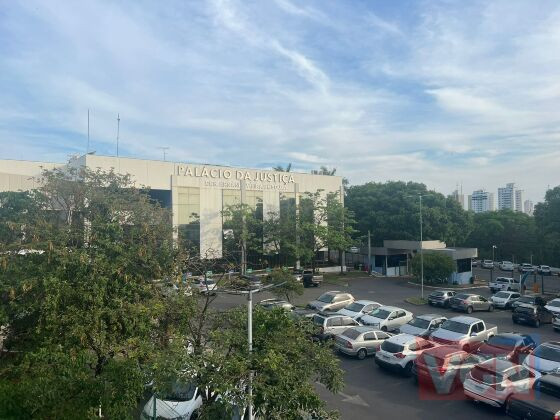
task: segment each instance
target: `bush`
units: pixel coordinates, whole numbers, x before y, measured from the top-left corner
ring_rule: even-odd
[[[449,277],[455,270],[455,263],[451,257],[442,253],[430,252],[424,252],[423,258],[424,260],[424,278],[427,283],[441,283],[446,282]],[[412,273],[417,279],[421,279],[421,256],[418,252],[411,261],[411,267]]]

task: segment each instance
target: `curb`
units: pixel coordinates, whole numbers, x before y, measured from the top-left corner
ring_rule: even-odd
[[[451,287],[448,289],[457,290],[469,290],[483,288],[488,288],[488,286],[486,285],[482,285],[478,286],[460,287]],[[439,286],[432,286],[424,285],[424,288],[435,289],[445,289],[445,285]],[[409,284],[414,286],[421,287],[421,285],[413,282],[406,282]]]
[[[417,306],[422,306],[427,305],[427,301],[426,303],[416,303],[410,302],[406,299],[403,300],[403,301],[408,304],[409,304]]]

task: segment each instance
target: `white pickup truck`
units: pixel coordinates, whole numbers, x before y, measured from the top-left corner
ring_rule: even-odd
[[[497,277],[495,280],[489,283],[489,287],[493,293],[500,291],[513,291],[520,292],[520,283],[519,279],[516,279],[508,277]]]
[[[497,334],[497,326],[487,324],[482,320],[477,318],[466,316],[460,316],[451,318],[445,322],[431,334],[430,339],[440,344],[450,345],[454,345],[463,350],[469,352],[475,350],[485,341],[490,337]]]

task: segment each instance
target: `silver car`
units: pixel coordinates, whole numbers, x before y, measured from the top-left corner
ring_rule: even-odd
[[[354,298],[351,294],[338,291],[330,291],[321,295],[320,297],[313,301],[309,302],[308,307],[320,311],[335,311],[341,309],[354,302]]]
[[[422,337],[427,338],[431,333],[433,331],[438,328],[441,324],[447,320],[447,318],[439,314],[424,314],[413,318],[413,319],[399,328],[398,332]]]
[[[379,348],[384,340],[390,338],[393,334],[373,329],[373,328],[365,326],[359,326],[347,329],[335,338],[334,348],[344,354],[357,357],[358,359],[363,360],[366,356],[374,354]]]
[[[295,307],[294,305],[287,301],[279,299],[273,298],[269,299],[264,299],[257,304],[265,309],[271,310],[277,308],[281,308],[287,311],[292,311]]]
[[[320,330],[315,334],[315,338],[323,341],[334,337],[342,333],[349,328],[360,326],[360,324],[349,316],[334,314],[317,313],[313,316],[312,321]]]

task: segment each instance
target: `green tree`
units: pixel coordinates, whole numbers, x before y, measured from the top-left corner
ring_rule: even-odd
[[[560,185],[546,192],[545,201],[537,204],[535,208],[534,217],[539,237],[539,251],[540,259],[542,263],[556,266],[560,266]]]
[[[305,290],[302,283],[297,281],[291,271],[286,268],[281,268],[279,269],[274,269],[266,279],[266,283],[276,285],[276,286],[269,291],[279,298],[287,300],[290,303],[295,296],[301,296]]]
[[[292,163],[290,163],[284,167],[282,165],[278,165],[272,168],[273,170],[281,172],[290,172],[292,167]]]
[[[92,418],[100,409],[105,417],[126,419],[134,408],[146,382],[144,368],[159,347],[157,321],[164,306],[163,297],[154,280],[173,275],[174,260],[170,213],[152,202],[146,194],[135,188],[130,177],[97,171],[68,169],[44,172],[42,188],[30,194],[29,211],[18,221],[25,226],[25,237],[16,238],[22,247],[45,252],[23,255],[1,252],[0,277],[2,309],[9,330],[5,342],[9,357],[0,358],[0,418]],[[10,246],[2,243],[2,251]]]
[[[423,256],[424,276],[425,281],[429,283],[446,283],[450,276],[455,270],[455,263],[451,257],[442,253],[428,251],[424,250]],[[421,256],[419,252],[411,259],[411,269],[414,276],[419,280],[421,279]]]

